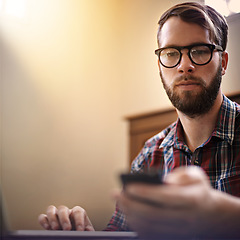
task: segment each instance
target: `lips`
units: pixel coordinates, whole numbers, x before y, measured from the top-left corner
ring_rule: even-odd
[[[195,81],[189,80],[183,80],[185,81],[181,81],[176,84],[176,86],[181,86],[196,85],[202,85],[200,83]]]

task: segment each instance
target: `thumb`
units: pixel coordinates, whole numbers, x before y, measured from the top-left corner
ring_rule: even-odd
[[[203,182],[210,185],[209,180],[205,172],[199,167],[193,166],[189,166],[191,167],[181,167],[177,168],[166,176],[165,181],[167,184],[178,185],[186,185],[203,183]]]

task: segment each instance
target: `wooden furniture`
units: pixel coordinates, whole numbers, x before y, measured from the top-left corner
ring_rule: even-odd
[[[177,119],[177,115],[175,110],[173,107],[166,110],[162,110],[154,112],[142,114],[135,116],[126,117],[129,122],[129,128],[130,148],[130,163],[135,158],[143,146],[146,140],[158,133],[166,127]],[[238,93],[227,94],[227,97],[236,102],[240,104],[240,92],[236,92]]]

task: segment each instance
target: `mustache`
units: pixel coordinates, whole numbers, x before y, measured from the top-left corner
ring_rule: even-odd
[[[180,83],[181,82],[190,81],[194,82],[198,84],[205,85],[205,83],[202,79],[202,78],[189,75],[183,75],[175,79],[174,83],[175,85]]]

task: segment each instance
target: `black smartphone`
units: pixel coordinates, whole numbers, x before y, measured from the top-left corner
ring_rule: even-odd
[[[122,174],[120,175],[121,181],[124,186],[130,183],[138,183],[155,184],[161,184],[163,183],[162,176],[160,172],[157,172],[153,171],[155,172],[150,172],[130,173]]]

